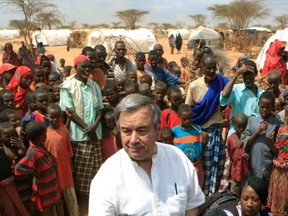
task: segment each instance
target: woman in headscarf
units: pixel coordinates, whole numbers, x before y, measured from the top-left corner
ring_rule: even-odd
[[[15,72],[17,67],[9,63],[4,63],[4,64],[0,66],[0,89],[6,87],[8,83],[9,83],[13,76]]]
[[[12,91],[12,92],[14,96],[16,110],[23,110],[25,113],[27,109],[27,106],[25,102],[25,96],[27,92],[31,91],[30,86],[33,80],[33,73],[28,66],[22,66],[18,67],[14,75],[9,83],[6,88]]]
[[[270,71],[273,70],[279,70],[281,73],[282,84],[285,86],[287,85],[287,78],[288,78],[287,74],[285,61],[283,55],[285,47],[285,43],[276,39],[273,43],[271,43],[266,53],[266,57],[261,75],[264,76]]]
[[[20,66],[19,65],[18,55],[13,51],[13,47],[12,43],[6,43],[4,47],[4,52],[2,57],[2,61],[3,65],[5,63],[9,63],[16,66]]]

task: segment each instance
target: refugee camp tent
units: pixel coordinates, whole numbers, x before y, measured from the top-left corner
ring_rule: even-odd
[[[180,33],[181,36],[183,40],[188,40],[188,39],[190,35],[190,34],[189,30],[185,29],[169,29],[168,32],[168,39],[170,35],[173,34],[176,39],[176,36]]]
[[[67,44],[68,37],[69,37],[72,32],[71,30],[65,29],[61,29],[57,30],[47,30],[35,31],[32,35],[32,43],[35,47],[38,43],[42,42],[44,46],[63,46]]]
[[[268,49],[271,43],[275,41],[277,39],[283,41],[288,42],[288,28],[281,30],[279,30],[267,40],[261,51],[258,56],[256,60],[256,61],[259,65],[261,70],[263,68],[266,57],[266,52]]]
[[[149,52],[149,50],[153,49],[153,47],[156,43],[156,39],[154,35],[150,30],[146,29],[140,29],[127,31],[123,29],[95,29],[97,30],[93,30],[88,34],[87,41],[87,46],[89,46],[93,47],[98,44],[103,44],[106,48],[108,53],[111,53],[114,47],[115,42],[119,40],[122,40],[126,42],[127,46],[129,45],[128,49],[129,48],[134,50],[134,52],[139,52],[137,51],[145,52]]]
[[[20,34],[18,30],[13,30],[3,29],[1,30],[0,31],[0,39],[4,40],[8,40],[13,39],[21,36],[20,35]]]
[[[264,27],[248,27],[250,28],[246,28],[242,30],[248,30],[262,32],[273,32],[269,29]]]
[[[193,44],[195,44],[195,41],[202,39],[206,41],[206,42],[217,41],[221,38],[220,34],[213,29],[204,27],[202,26],[200,26],[195,29],[191,31],[188,41],[188,48],[193,48]]]

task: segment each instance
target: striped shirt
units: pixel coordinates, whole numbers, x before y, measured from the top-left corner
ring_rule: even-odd
[[[184,130],[181,125],[176,126],[172,128],[172,131],[174,139],[173,142],[176,147],[180,148],[189,159],[189,160],[193,162],[198,161],[198,160],[201,156],[202,152],[202,135],[201,133],[202,131],[200,126],[195,124],[188,130]]]
[[[275,144],[278,149],[279,149],[278,154],[274,159],[274,165],[276,161],[277,162],[278,162],[277,164],[281,165],[286,168],[288,168],[288,133],[287,126],[283,126],[285,127],[281,127],[278,131],[278,133],[277,135]]]
[[[34,145],[30,142],[30,146],[24,158],[23,157],[15,167],[15,175],[22,175],[33,174],[33,180],[32,191],[33,191],[31,200],[32,202],[32,207],[42,212],[42,211],[47,209],[54,205],[61,200],[61,196],[60,191],[58,186],[58,182],[56,174],[55,162],[52,155],[46,150],[42,147]]]

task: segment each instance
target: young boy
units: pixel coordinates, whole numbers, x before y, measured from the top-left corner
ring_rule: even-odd
[[[206,141],[208,135],[204,132],[202,132],[201,126],[192,123],[192,110],[190,106],[186,104],[181,104],[178,110],[178,114],[181,121],[181,125],[176,126],[172,128],[172,132],[174,137],[173,141],[174,145],[182,150],[194,165],[197,172],[199,184],[202,189],[204,181],[204,174],[201,160],[202,148]]]
[[[179,117],[178,116],[178,109],[179,107],[182,103],[182,93],[180,89],[176,86],[172,86],[168,89],[167,96],[167,97],[171,104],[171,107],[169,108],[164,109],[161,114],[160,121],[161,119],[161,128],[166,127],[168,127],[173,128],[173,127],[181,124],[181,121]]]
[[[23,157],[15,167],[15,175],[24,175],[33,174],[33,193],[31,199],[31,206],[40,213],[47,215],[53,215],[53,212],[57,211],[57,215],[64,216],[61,195],[59,188],[57,177],[56,173],[55,162],[52,155],[45,149],[44,144],[46,142],[47,134],[47,129],[44,123],[40,121],[35,121],[27,124],[25,131],[30,141],[30,146],[24,158]]]
[[[274,93],[274,94],[277,99],[280,95],[282,91],[279,88],[280,84],[282,83],[281,76],[281,72],[277,70],[271,70],[268,74],[268,85],[269,83],[267,91],[272,91],[270,92]]]
[[[31,89],[35,90],[35,84],[39,83],[43,83],[47,84],[48,82],[48,80],[45,80],[45,77],[44,70],[43,66],[39,65],[33,65],[31,69],[33,73],[34,82],[31,85]]]
[[[46,115],[47,115],[47,107],[49,104],[48,92],[46,90],[42,89],[36,89],[34,93],[34,97],[35,103],[38,109],[31,114],[31,121],[36,121],[38,120],[44,122],[47,127],[49,126],[49,121]]]
[[[15,178],[12,172],[12,160],[18,158],[20,149],[23,156],[25,154],[22,150],[18,145],[19,144],[15,138],[16,132],[12,125],[8,122],[1,122],[0,125],[0,171],[1,169],[0,176],[0,211],[1,215],[8,216],[13,215],[30,216],[26,209],[21,200],[14,183]]]
[[[169,127],[164,127],[160,129],[160,136],[159,138],[160,142],[167,144],[169,144],[173,145],[173,139],[174,139],[171,128]]]
[[[54,103],[58,104],[60,100],[60,85],[64,82],[61,80],[57,80],[53,85],[53,103]]]
[[[114,109],[117,105],[119,101],[118,94],[118,89],[115,83],[109,82],[111,83],[106,83],[106,84],[103,90],[103,101],[108,104],[107,105],[112,107]]]
[[[49,92],[53,92],[53,86],[56,81],[60,80],[60,78],[61,78],[59,74],[55,72],[51,72],[53,73],[50,73],[48,77],[49,85]]]
[[[58,69],[62,74],[63,75],[65,68],[65,59],[61,58],[60,61],[60,67],[59,65]]]
[[[20,124],[25,130],[25,126],[31,121],[31,115],[34,111],[38,110],[37,109],[34,97],[34,92],[32,91],[30,92],[28,92],[25,96],[25,103],[26,103],[28,107],[28,111],[26,112],[24,117],[22,119]]]
[[[75,192],[73,179],[71,165],[71,160],[73,153],[70,141],[68,129],[64,127],[60,127],[59,123],[61,118],[61,109],[59,105],[55,104],[49,104],[47,111],[47,116],[50,123],[47,129],[47,137],[46,141],[43,145],[55,158],[57,163],[56,170],[59,186],[69,213],[69,215],[79,215],[78,208],[77,200]]]
[[[120,75],[120,76],[115,77],[115,83],[118,89],[119,96],[119,100],[123,99],[126,95],[125,94],[124,85],[125,87],[126,77],[124,75]]]
[[[244,144],[244,146],[250,150],[251,160],[252,174],[257,177],[269,179],[270,174],[271,174],[273,154],[272,154],[268,145],[269,143],[266,137],[266,133],[274,130],[276,135],[279,127],[279,122],[277,118],[272,115],[272,111],[274,106],[275,100],[275,95],[271,92],[265,92],[260,96],[259,103],[259,108],[260,112],[258,116],[249,118],[247,126],[245,130],[241,135],[241,139]]]
[[[232,118],[232,123],[235,129],[235,132],[230,135],[227,140],[227,149],[229,157],[230,158],[232,163],[231,166],[231,171],[229,172],[231,175],[230,180],[231,184],[230,191],[234,193],[238,196],[239,196],[240,185],[243,180],[250,176],[250,167],[249,169],[250,162],[250,158],[249,154],[246,153],[244,146],[241,140],[241,135],[245,129],[247,125],[248,119],[246,115],[240,112],[235,114]]]
[[[153,95],[150,87],[147,83],[144,83],[140,84],[138,89],[138,93],[144,95],[148,97],[153,98]]]
[[[130,94],[137,93],[137,87],[134,81],[128,80],[126,80],[125,83],[124,88],[125,96],[129,95]]]
[[[168,108],[168,106],[166,100],[164,98],[166,95],[167,90],[167,86],[165,82],[160,81],[155,84],[155,88],[153,92],[154,100],[156,102],[160,109],[162,111],[167,108]]]
[[[136,85],[138,81],[138,80],[136,71],[128,71],[127,70],[126,75],[127,80],[132,80]]]
[[[143,75],[139,80],[139,82],[140,84],[147,83],[152,91],[153,89],[154,91],[155,85],[155,83],[154,85],[153,80],[151,76],[149,75]]]

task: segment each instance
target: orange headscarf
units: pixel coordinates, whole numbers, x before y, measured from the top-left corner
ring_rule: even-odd
[[[18,67],[14,75],[9,83],[6,88],[12,91],[13,95],[14,95],[15,105],[16,109],[22,109],[26,108],[25,97],[26,93],[31,90],[30,88],[26,89],[21,88],[20,85],[21,80],[24,75],[32,75],[33,77],[33,73],[29,67],[25,66],[22,66]]]

